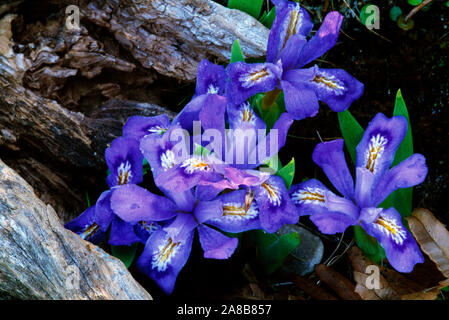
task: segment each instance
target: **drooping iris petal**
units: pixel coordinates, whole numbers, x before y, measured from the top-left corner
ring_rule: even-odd
[[[193,121],[199,121],[199,116],[201,111],[205,105],[207,105],[208,101],[211,100],[214,95],[210,95],[204,94],[193,98],[181,111],[174,119],[172,123],[179,126],[188,131],[191,132],[193,128]]]
[[[277,10],[281,10],[285,7],[284,6],[288,4],[290,2],[287,0],[271,0],[271,2],[275,5]]]
[[[221,259],[228,259],[234,252],[237,247],[238,243],[238,238],[230,238],[215,230],[201,224],[198,228],[199,240],[204,252],[204,258]]]
[[[168,233],[169,237],[175,242],[180,242],[184,241],[189,235],[199,224],[191,213],[178,213],[176,217],[173,222],[168,225],[164,227],[164,231]]]
[[[112,194],[111,190],[107,190],[100,195],[95,206],[95,220],[103,232],[106,232],[110,225],[114,217],[114,214],[111,208],[110,199]]]
[[[130,138],[119,137],[112,141],[110,147],[107,148],[105,152],[105,159],[111,173],[107,178],[108,185],[111,187],[118,185],[122,185],[130,183],[135,184],[140,183],[143,179],[143,170],[142,166],[143,156],[139,149],[139,143],[137,140]]]
[[[293,185],[290,189],[290,196],[293,202],[296,206],[300,215],[323,215],[334,213],[343,214],[351,218],[344,221],[355,221],[359,214],[359,209],[349,200],[338,196],[325,187],[322,183],[315,179],[311,179],[296,185]]]
[[[160,189],[168,198],[174,202],[179,210],[185,212],[192,212],[195,205],[196,199],[192,190],[191,189],[180,192],[175,190],[174,191],[165,189],[160,187]]]
[[[222,96],[215,95],[211,95],[206,99],[206,103],[200,112],[199,117],[200,122],[201,120],[201,126],[205,129],[216,129],[220,131],[220,132],[224,131],[225,127],[225,122],[224,117],[225,119],[226,105],[226,98]]]
[[[284,146],[286,141],[288,132],[293,121],[292,115],[288,113],[283,113],[276,122],[273,127],[265,137],[265,139],[258,139],[257,147],[251,151],[253,153],[257,153],[257,155],[250,154],[249,159],[257,159],[256,166],[250,166],[249,169],[254,168],[258,165],[263,164],[278,153],[280,149]]]
[[[197,75],[195,95],[210,94],[216,94],[223,95],[225,90],[226,80],[226,75],[224,67],[213,63],[204,58],[199,64],[197,70]]]
[[[82,239],[87,240],[95,244],[100,242],[104,240],[105,236],[105,232],[101,231],[99,227],[95,222],[95,206],[91,206],[79,216],[73,220],[67,223],[64,227],[69,230],[73,231],[73,232],[78,234]]]
[[[265,174],[260,171],[256,170],[243,170],[237,169],[233,167],[226,167],[224,175],[231,183],[237,187],[241,185],[248,186],[252,186],[259,185],[268,179],[269,175]]]
[[[259,213],[261,225],[263,229],[270,233],[277,231],[283,224],[293,224],[297,222],[299,218],[296,208],[289,196],[284,182],[282,178],[278,176],[271,176],[270,178],[259,186],[254,188],[256,201],[259,207]]]
[[[282,73],[282,69],[277,65],[270,63],[259,63],[249,64],[242,62],[237,62],[228,65],[227,69],[230,80],[227,84],[227,97],[233,104],[240,104],[257,93],[270,91],[275,88]]]
[[[301,120],[307,117],[313,117],[318,113],[319,107],[318,99],[314,91],[310,89],[304,84],[301,83],[297,85],[295,85],[288,81],[282,80],[281,84],[284,94],[285,107],[287,112],[292,115],[295,120]]]
[[[403,226],[400,215],[393,207],[382,211],[374,222],[370,223],[366,223],[362,220],[362,226],[368,234],[376,238],[385,250],[386,255],[389,262],[395,269],[401,272],[411,272],[415,264],[424,262],[424,258],[415,240],[409,231]]]
[[[328,13],[319,29],[316,33],[307,43],[304,47],[298,60],[298,64],[296,67],[301,67],[321,56],[336,44],[338,37],[340,28],[343,20],[343,16],[336,11],[331,11],[333,12]]]
[[[146,244],[143,252],[137,261],[137,266],[140,271],[152,279],[163,289],[166,294],[171,294],[174,288],[177,276],[187,261],[190,255],[194,232],[191,232],[187,238],[182,242],[175,243],[164,230],[157,230],[151,235]]]
[[[128,185],[113,189],[111,197],[111,207],[114,213],[122,219],[128,222],[135,223],[141,221],[158,221],[170,219],[175,216],[177,208],[175,204],[167,198],[153,194],[143,188],[136,185]]]
[[[155,184],[166,189],[181,192],[192,188],[204,181],[212,181],[214,182],[223,180],[222,176],[214,171],[212,164],[206,157],[196,156],[191,156],[169,170],[160,174],[160,175],[155,178]]]
[[[222,212],[221,216],[207,221],[206,224],[214,226],[226,232],[237,233],[261,228],[259,218],[259,208],[254,198],[255,196],[254,192],[250,189],[246,190],[238,190],[221,195],[216,198],[222,202]]]
[[[208,185],[198,185],[195,190],[196,198],[198,200],[202,201],[206,201],[214,199],[223,189],[221,188],[216,188],[212,186]]]
[[[264,121],[257,115],[248,102],[244,102],[239,105],[235,105],[231,103],[228,103],[227,108],[227,113],[229,125],[229,129],[236,129],[242,126],[243,122],[247,124],[254,127],[256,129],[266,129],[266,125]]]
[[[313,161],[319,166],[320,166],[334,186],[342,195],[349,199],[353,199],[354,189],[354,182],[346,162],[343,149],[344,145],[344,139],[338,139],[328,142],[319,143],[315,148],[313,154]]]
[[[375,180],[375,175],[369,170],[363,167],[356,167],[356,182],[354,194],[354,200],[357,205],[361,208],[374,206],[373,199],[373,188]]]
[[[310,220],[315,224],[322,233],[327,234],[343,233],[348,227],[354,225],[357,221],[351,217],[345,214],[337,212],[331,212],[327,213],[318,213],[310,216]]]
[[[276,4],[276,17],[271,28],[267,48],[267,62],[273,62],[277,61],[284,50],[288,42],[293,36],[298,35],[305,36],[309,34],[313,26],[309,15],[305,9],[301,8],[299,3],[287,2],[283,2]],[[298,55],[300,51],[298,48]]]
[[[300,56],[300,52],[307,42],[306,38],[301,35],[294,35],[288,40],[285,46],[281,52],[279,58],[281,62],[282,68],[284,72],[288,70],[294,69],[297,64],[298,64],[298,60]]]
[[[222,204],[220,200],[214,200],[212,201],[202,201],[198,202],[195,208],[193,213],[197,222],[201,224],[208,221],[209,220],[217,218],[222,216],[223,210],[222,208]]]
[[[151,221],[140,221],[134,225],[134,230],[135,234],[139,237],[141,243],[145,244],[150,236],[156,231],[162,228],[162,226],[158,223]]]
[[[373,204],[377,205],[383,201],[390,194],[399,188],[408,188],[419,184],[424,181],[428,171],[424,156],[420,154],[414,154],[386,172],[375,187],[375,192],[373,192]]]
[[[137,242],[140,242],[141,240],[136,234],[134,230],[134,226],[129,223],[124,221],[118,217],[115,216],[111,224],[111,228],[110,235],[108,243],[112,245],[130,245]]]
[[[408,127],[407,120],[402,116],[395,116],[391,118],[387,118],[383,113],[378,113],[369,124],[359,144],[356,148],[356,167],[364,167],[372,172],[377,177],[382,176],[389,168],[394,158],[395,152],[405,136]]]
[[[150,134],[161,135],[168,129],[170,125],[170,121],[167,115],[163,114],[164,115],[153,116],[155,117],[133,116],[129,117],[126,123],[123,128],[123,136],[128,138],[132,138],[138,141],[145,136]]]
[[[364,90],[364,85],[345,71],[341,69],[322,69],[315,66],[307,70],[314,70],[314,77],[310,80],[306,82],[307,87],[313,90],[320,101],[327,103],[332,110],[336,112],[340,112],[345,110],[350,106],[352,102],[360,98]]]

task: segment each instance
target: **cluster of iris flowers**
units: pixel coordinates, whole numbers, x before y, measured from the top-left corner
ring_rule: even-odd
[[[265,167],[267,163],[284,145],[292,121],[314,116],[319,110],[318,100],[326,102],[333,111],[344,111],[363,94],[363,84],[341,69],[303,68],[335,45],[343,18],[338,12],[330,12],[314,36],[307,38],[313,25],[307,12],[296,3],[281,0],[275,2],[277,15],[270,32],[267,49],[267,63],[235,62],[225,67],[203,60],[198,66],[195,96],[171,122],[166,115],[152,117],[132,116],[123,127],[123,136],[114,140],[106,150],[105,159],[110,171],[107,181],[110,189],[102,193],[96,203],[65,227],[96,244],[107,237],[110,245],[128,245],[141,242],[146,246],[137,261],[137,268],[152,279],[168,294],[173,291],[178,274],[188,260],[196,229],[205,258],[228,259],[238,246],[238,239],[227,236],[221,232],[238,233],[259,228],[272,234],[285,224],[296,224],[301,215],[308,215],[321,232],[331,234],[344,231],[348,226],[359,225],[380,242],[391,265],[399,271],[410,272],[415,264],[423,261],[423,257],[414,239],[402,223],[399,213],[393,208],[378,208],[379,204],[394,190],[413,186],[422,182],[427,174],[424,156],[416,154],[390,169],[394,155],[407,130],[407,120],[399,115],[390,119],[379,113],[369,125],[357,149],[356,174],[355,184],[345,160],[342,139],[318,144],[312,157],[343,197],[336,195],[315,178],[293,186],[288,190],[283,179]],[[285,108],[270,130],[248,101],[253,95],[263,93],[273,101],[283,92]],[[143,180],[143,159],[149,163],[159,194],[152,193],[139,185]]]

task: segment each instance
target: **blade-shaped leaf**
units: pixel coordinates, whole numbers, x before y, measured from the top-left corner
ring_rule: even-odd
[[[413,154],[413,145],[412,130],[408,111],[400,90],[398,90],[396,97],[395,105],[393,115],[396,116],[403,116],[407,119],[408,125],[408,129],[405,138],[397,149],[393,163],[393,167],[409,157]],[[391,196],[392,205],[398,210],[402,217],[410,216],[412,209],[412,198],[413,188],[405,188],[396,190]]]
[[[115,246],[111,245],[111,251],[113,256],[119,259],[124,263],[127,268],[131,265],[135,257],[137,249],[138,244],[136,243],[129,246]]]
[[[295,172],[295,160],[293,157],[292,160],[286,165],[277,172],[277,175],[283,178],[284,181],[287,188],[288,189],[290,189],[294,176]]]
[[[273,23],[276,16],[275,7],[273,7],[269,12],[269,13],[261,17],[260,22],[269,29],[271,29]]]
[[[381,264],[382,260],[386,259],[385,251],[376,239],[368,235],[362,227],[358,226],[354,226],[354,235],[356,242],[358,246],[364,253],[367,257],[377,264]]]
[[[354,164],[356,160],[356,147],[363,137],[364,131],[358,122],[352,115],[348,110],[338,113],[338,119],[340,127],[341,132],[345,142],[345,144]]]
[[[281,236],[265,249],[261,248],[260,253],[261,262],[265,272],[268,274],[270,274],[277,270],[282,264],[286,257],[296,248],[297,248],[300,242],[300,235],[296,232],[292,232]]]
[[[231,50],[231,56],[230,63],[231,63],[240,62],[238,61],[244,62],[245,60],[245,58],[242,51],[239,43],[239,39],[236,39],[233,44]]]
[[[263,0],[229,0],[228,3],[228,8],[233,9],[237,9],[247,13],[257,19],[259,16],[262,8]]]

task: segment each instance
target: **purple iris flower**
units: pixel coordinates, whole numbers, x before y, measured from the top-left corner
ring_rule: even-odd
[[[107,230],[111,227],[110,237],[108,242],[112,245],[129,245],[135,242],[145,242],[148,237],[159,225],[151,221],[141,221],[134,226],[124,221],[113,213],[110,206],[110,200],[113,190],[129,184],[136,184],[142,182],[143,178],[142,169],[142,163],[143,157],[139,149],[139,143],[134,138],[129,138],[119,137],[112,142],[105,152],[105,159],[110,172],[106,180],[111,189],[106,191],[101,194],[95,205],[89,208],[78,217],[65,225],[66,228],[76,233],[85,239],[95,243],[102,241]]]
[[[201,114],[208,111],[213,111],[221,108],[225,108],[226,104],[226,99],[224,96],[227,76],[224,67],[209,62],[206,58],[199,63],[197,70],[196,92],[193,98],[173,120],[173,124],[178,124],[184,129],[192,132],[193,122],[205,117]],[[209,117],[204,120],[209,120]]]
[[[277,154],[279,150],[285,143],[288,130],[293,121],[290,115],[285,113],[279,118],[270,132],[266,135],[266,125],[255,113],[247,102],[237,106],[233,105],[227,105],[227,116],[230,130],[222,131],[221,135],[225,141],[224,153],[220,160],[224,161],[224,165],[215,165],[215,172],[221,174],[224,179],[220,179],[200,182],[203,185],[211,187],[218,191],[228,188],[237,188],[243,186],[246,191],[253,194],[260,210],[260,219],[261,227],[268,232],[275,232],[283,225],[287,223],[293,224],[297,222],[299,217],[295,207],[289,196],[283,179],[266,171],[253,170],[261,166],[270,158]],[[214,150],[221,149],[212,144]],[[220,118],[224,117],[219,113]]]
[[[187,261],[190,253],[195,230],[198,230],[200,243],[204,251],[204,258],[227,259],[232,255],[238,244],[238,238],[230,238],[209,226],[214,226],[229,232],[242,232],[247,230],[260,228],[258,208],[253,196],[240,190],[221,195],[212,200],[204,200],[192,189],[182,192],[167,194],[166,197],[153,194],[137,185],[127,185],[113,190],[111,198],[111,207],[115,214],[128,223],[133,224],[143,220],[159,221],[170,220],[166,226],[156,231],[149,237],[144,250],[137,262],[138,268],[152,279],[169,295],[173,290],[177,276]]]
[[[300,69],[322,55],[335,45],[343,19],[342,15],[335,11],[327,14],[317,33],[307,42],[306,38],[313,26],[307,11],[300,7],[300,4],[287,1],[275,1],[277,14],[269,35],[267,54],[267,62],[252,64],[241,62],[230,64],[227,68],[230,80],[227,84],[227,96],[229,100],[238,105],[256,93],[273,91],[276,95],[283,91],[286,110],[297,120],[316,115],[319,108],[318,100],[327,103],[332,110],[340,112],[348,108],[352,102],[360,97],[363,92],[363,84],[341,69],[323,69],[315,66],[305,69]]]
[[[344,197],[338,196],[328,189],[319,181],[312,179],[294,186],[290,190],[291,197],[301,215],[309,215],[312,221],[324,234],[332,234],[343,231],[351,225],[361,225],[368,234],[376,238],[385,250],[389,262],[395,269],[401,272],[410,272],[416,263],[422,263],[424,259],[415,240],[409,231],[403,225],[400,214],[393,208],[378,208],[379,204],[386,199],[389,194],[399,188],[406,188],[414,186],[423,182],[427,174],[427,169],[424,156],[420,154],[414,154],[397,165],[391,168],[395,153],[407,131],[407,120],[401,116],[396,116],[388,118],[379,112],[368,126],[361,141],[356,149],[356,181],[355,185],[345,160],[343,149],[344,141],[341,139],[318,144],[313,153],[313,161],[321,167],[334,186]]]

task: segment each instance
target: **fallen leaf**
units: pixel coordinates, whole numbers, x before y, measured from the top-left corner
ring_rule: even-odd
[[[420,208],[414,210],[410,216],[406,218],[412,233],[422,249],[436,265],[437,267],[445,277],[449,278],[449,232],[441,222],[429,211],[425,209]]]

